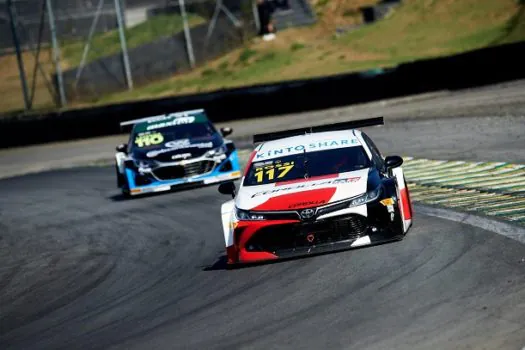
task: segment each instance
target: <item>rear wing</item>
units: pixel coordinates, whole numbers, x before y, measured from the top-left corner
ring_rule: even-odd
[[[190,110],[160,115],[153,116],[122,122],[120,124],[121,129],[122,127],[132,125],[145,122],[154,122],[173,118],[180,117],[185,117],[190,116],[196,114],[205,113],[204,109],[197,109],[193,110]]]
[[[351,121],[330,124],[307,127],[287,130],[268,133],[256,134],[253,137],[253,143],[257,143],[275,140],[292,136],[304,135],[310,133],[332,131],[336,131],[360,128],[365,127],[381,125],[384,125],[384,121],[383,117],[376,117],[378,118],[373,118]]]

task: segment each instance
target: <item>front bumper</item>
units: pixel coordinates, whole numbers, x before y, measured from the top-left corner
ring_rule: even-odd
[[[136,168],[126,168],[127,186],[125,190],[129,195],[133,196],[151,193],[168,191],[179,188],[204,186],[206,185],[228,181],[232,181],[241,178],[241,174],[237,151],[233,151],[223,161],[215,163],[214,165],[204,170],[204,173],[196,174],[189,176],[184,176],[172,179],[164,179],[158,176],[159,173],[139,173]]]
[[[285,220],[243,221],[238,222],[234,231],[234,246],[228,249],[228,261],[230,265],[241,263],[252,263],[319,254],[390,242],[402,239],[403,233],[399,207],[395,204],[389,208],[378,201],[334,213],[329,217],[323,218],[313,221]]]

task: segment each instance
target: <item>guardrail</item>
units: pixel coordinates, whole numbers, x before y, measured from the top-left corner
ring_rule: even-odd
[[[266,84],[199,94],[117,104],[69,111],[27,116],[8,116],[0,119],[0,147],[7,147],[116,134],[120,132],[118,124],[122,121],[179,110],[205,108],[214,122],[316,110],[420,93],[447,89],[451,90],[479,86],[517,79],[525,78],[525,42],[477,50],[453,56],[419,61],[400,65],[391,70],[353,73],[314,79],[289,81],[272,84]]]

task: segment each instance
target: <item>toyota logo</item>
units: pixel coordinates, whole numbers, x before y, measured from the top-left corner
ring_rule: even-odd
[[[313,209],[305,209],[300,212],[300,214],[301,218],[306,219],[312,218],[314,216],[315,212],[315,210]]]

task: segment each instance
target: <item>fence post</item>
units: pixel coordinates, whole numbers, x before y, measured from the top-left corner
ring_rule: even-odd
[[[66,101],[63,82],[62,72],[60,64],[60,54],[57,39],[56,30],[56,26],[51,0],[46,0],[46,4],[49,18],[49,22],[53,49],[53,53],[58,86],[60,101],[61,106],[64,107],[66,105]]]
[[[188,23],[187,19],[187,15],[185,9],[184,0],[179,0],[179,5],[183,21],[184,30],[188,55],[189,60],[191,68],[195,68],[195,61],[193,49],[190,32]]]
[[[25,108],[26,110],[30,109],[30,102],[27,85],[25,69],[23,64],[23,60],[21,54],[20,44],[17,32],[15,18],[15,13],[14,15],[12,0],[8,0],[8,3],[7,3],[10,20],[10,24],[12,32],[13,42],[15,46],[16,53],[19,70],[20,78],[23,92]]]
[[[76,77],[74,87],[76,89],[85,65],[88,55],[91,44],[92,39],[95,33],[96,27],[98,23],[98,20],[102,11],[104,3],[104,0],[99,0],[99,5],[98,3],[97,11],[94,18],[89,32],[87,41],[84,47],[83,54],[79,65],[77,69]]]
[[[130,67],[129,58],[125,36],[124,27],[123,12],[120,5],[120,0],[115,0],[115,7],[117,18],[119,32],[121,47],[123,55],[123,59],[128,89],[131,90],[133,89],[133,82]]]
[[[259,19],[259,14],[256,2],[256,0],[252,0],[252,9],[254,17],[254,19],[257,31],[259,33],[261,29],[261,25]]]

